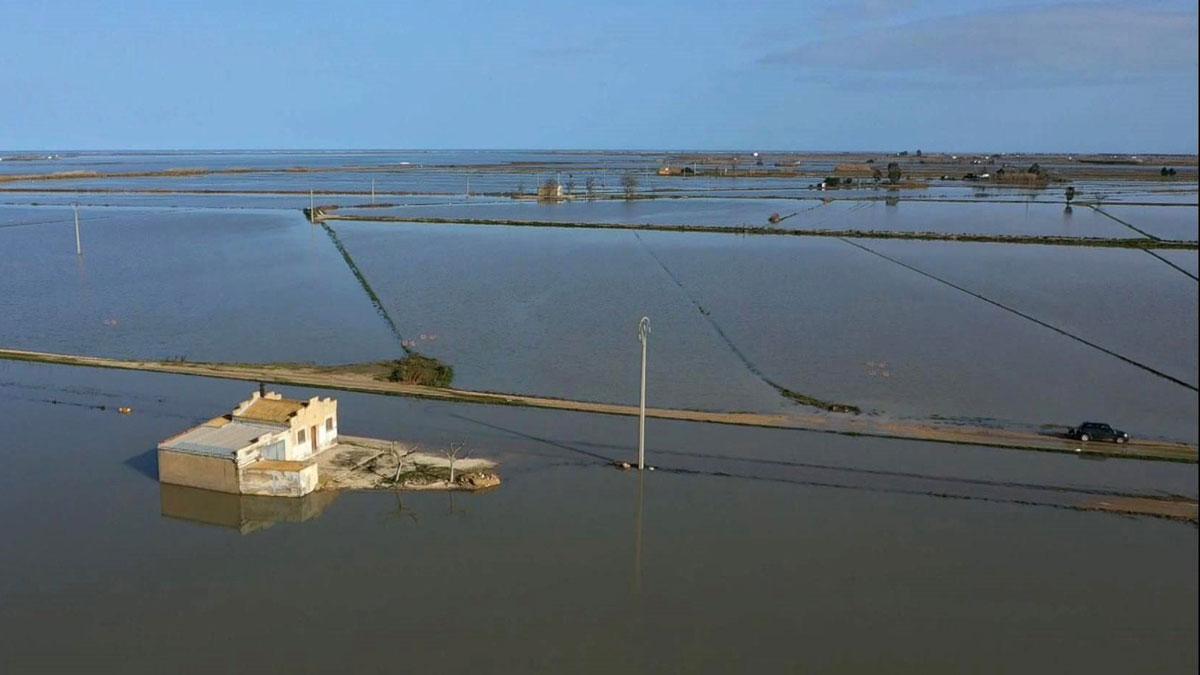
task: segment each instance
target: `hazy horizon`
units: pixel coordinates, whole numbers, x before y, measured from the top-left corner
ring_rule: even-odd
[[[604,153],[621,154],[680,154],[703,153],[721,154],[740,153],[783,154],[870,154],[885,155],[905,151],[911,153],[918,149],[927,155],[957,154],[962,155],[1001,154],[1010,156],[1031,155],[1064,155],[1169,156],[1196,157],[1197,152],[1119,151],[1032,150],[1007,152],[990,149],[889,148],[885,149],[856,148],[838,149],[796,149],[753,147],[735,148],[604,148],[532,147],[495,148],[477,147],[295,147],[291,148],[245,147],[203,147],[189,148],[151,147],[99,148],[0,148],[0,153],[50,153],[183,154],[222,153],[238,154],[261,153],[289,154],[308,153],[360,153],[367,154],[413,152],[538,152],[572,154]]]

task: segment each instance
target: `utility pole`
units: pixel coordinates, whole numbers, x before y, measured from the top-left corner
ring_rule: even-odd
[[[375,203],[375,187],[376,181],[373,176],[371,183],[371,204],[374,205]]]
[[[310,207],[309,212],[310,222],[315,223],[315,207],[314,194],[312,189],[310,187]]]
[[[77,202],[74,206],[74,221],[76,244],[77,252],[77,256],[82,256],[79,215]]]
[[[639,470],[645,470],[645,423],[646,401],[646,371],[648,338],[651,332],[650,322],[649,318],[644,316],[638,323],[638,336],[641,343],[641,376],[639,422],[639,445],[638,466]]]

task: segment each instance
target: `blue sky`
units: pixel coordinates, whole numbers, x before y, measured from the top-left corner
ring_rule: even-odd
[[[0,149],[381,148],[922,149],[931,150],[1197,152],[1197,10],[1195,2],[1104,3],[855,1],[820,2],[438,2],[71,2],[0,0]]]

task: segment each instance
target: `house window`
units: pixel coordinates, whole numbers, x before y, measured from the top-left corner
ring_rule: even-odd
[[[305,430],[302,429],[297,431],[296,437],[296,441],[298,444],[302,444],[306,442],[306,437]]]
[[[325,427],[326,431],[333,432],[333,419],[334,418],[330,417],[325,419]]]

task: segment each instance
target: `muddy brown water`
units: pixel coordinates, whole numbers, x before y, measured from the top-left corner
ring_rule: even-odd
[[[802,239],[383,223],[334,223],[341,239],[405,341],[455,367],[457,385],[475,389],[635,404],[638,348],[632,327],[643,314],[654,322],[650,364],[652,403],[669,407],[774,412],[793,406],[768,381],[796,392],[886,415],[959,418],[1031,428],[1101,418],[1142,437],[1195,441],[1196,393],[835,239]],[[0,342],[8,347],[125,358],[187,359],[194,361],[347,363],[393,358],[402,352],[397,338],[324,232],[291,210],[98,208],[83,215],[84,258],[75,257],[70,210],[59,207],[0,208],[0,246],[22,254],[0,258],[0,310],[18,319],[0,324]],[[920,242],[876,242],[877,249],[1188,383],[1196,383],[1195,281],[1142,251]],[[1185,253],[1164,258],[1187,270]]]
[[[1112,461],[777,431],[650,423],[650,458],[662,470],[640,475],[608,468],[607,460],[634,456],[636,434],[630,419],[339,394],[343,430],[436,445],[468,437],[474,452],[502,460],[505,485],[480,495],[361,493],[287,507],[163,490],[155,480],[152,447],[162,437],[229,406],[247,391],[245,383],[26,364],[0,364],[0,404],[11,419],[0,478],[0,628],[5,636],[0,663],[8,672],[86,667],[138,672],[235,670],[394,671],[398,657],[410,668],[439,671],[722,672],[750,669],[858,672],[1049,672],[1069,668],[1099,672],[1193,672],[1196,666],[1197,540],[1193,525],[1063,509],[1090,491],[1197,493],[1194,465]],[[135,406],[130,417],[113,412],[116,404]]]
[[[343,431],[440,447],[455,441],[502,462],[503,487],[480,495],[356,493],[286,504],[162,488],[155,480],[155,443],[230,406],[250,392],[246,383],[0,361],[0,533],[0,671],[116,669],[129,672],[241,670],[472,671],[1196,672],[1197,664],[1197,529],[1189,524],[1075,510],[1090,501],[1197,494],[1196,467],[650,420],[651,473],[618,472],[607,464],[635,457],[635,423],[625,418],[341,394]],[[660,405],[768,412],[790,405],[746,365],[794,390],[895,415],[958,417],[1022,426],[1099,417],[1138,434],[1196,439],[1197,395],[838,241],[730,237],[355,224],[337,228],[406,339],[455,366],[462,386],[628,403],[636,400],[636,318],[653,316],[650,400]],[[3,346],[108,356],[230,361],[364,361],[397,355],[398,342],[326,236],[296,213],[303,197],[5,194],[0,219],[0,339]],[[1143,252],[936,246],[894,241],[886,253],[1195,383],[1195,281]],[[72,161],[140,167],[345,164],[343,155],[260,155],[91,156]],[[976,228],[993,213],[1004,227],[1089,227],[1052,205],[977,204],[962,212]],[[199,188],[308,189],[307,176],[97,181],[105,187],[192,185]],[[663,181],[663,188],[771,197],[780,182]],[[1148,230],[1188,232],[1187,212],[1130,206],[1116,212]],[[902,229],[941,221],[943,204],[870,206]],[[1096,184],[1119,201],[1195,201],[1195,189],[1160,194],[1144,186]],[[84,212],[84,259],[75,258],[69,202],[115,205]],[[429,170],[395,182],[394,187],[458,186],[463,176]],[[737,204],[715,200],[673,207],[716,221],[737,213]],[[593,158],[612,170],[645,165],[654,157]],[[359,190],[363,176],[332,173],[322,184]],[[428,162],[495,161],[495,155],[434,154]],[[1195,273],[1195,252],[1166,252],[1165,258]],[[1129,323],[1088,322],[1086,313],[1119,311]],[[423,161],[400,153],[382,153],[361,162]],[[497,189],[528,179],[509,172],[491,181]],[[982,200],[1021,192],[979,190]],[[977,194],[956,186],[927,194]]]
[[[456,366],[456,383],[470,388],[633,403],[637,389],[634,348],[629,329],[645,313],[655,324],[649,367],[654,397],[671,407],[776,410],[782,400],[766,381],[825,400],[901,416],[963,418],[1029,426],[1119,414],[1117,425],[1139,435],[1195,440],[1197,393],[834,238],[797,240],[726,235],[612,232],[354,222],[333,225],[404,334],[417,336],[419,348]],[[933,272],[951,264],[966,270],[955,279],[1100,345],[1162,369],[1185,382],[1195,383],[1195,283],[1145,252],[950,244],[927,248],[917,242],[888,248],[930,257]],[[1090,310],[1120,313],[1088,318]]]

